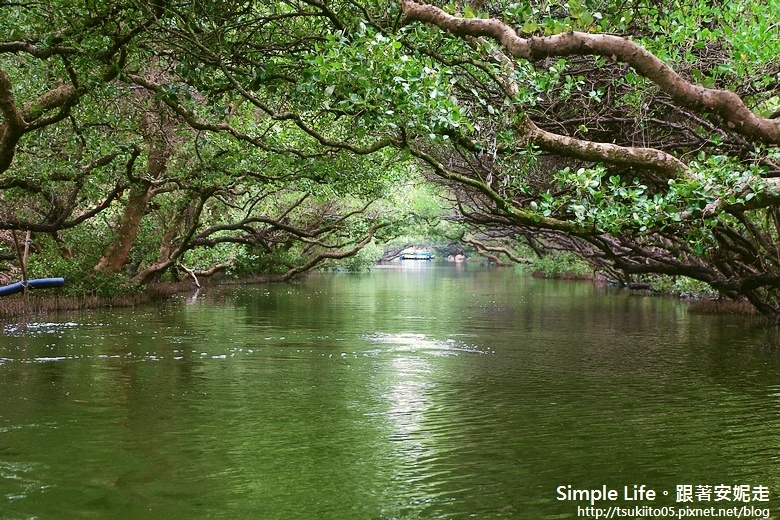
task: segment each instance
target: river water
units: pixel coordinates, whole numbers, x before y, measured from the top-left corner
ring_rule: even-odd
[[[575,518],[590,506],[651,507],[676,518],[681,510],[751,506],[775,519],[780,505],[780,336],[776,328],[745,319],[689,315],[684,304],[669,298],[638,296],[585,283],[538,280],[503,269],[407,262],[403,268],[381,269],[359,275],[315,274],[297,283],[211,289],[194,299],[182,296],[155,307],[50,316],[35,323],[5,324],[0,340],[0,518],[314,519]],[[615,500],[591,501],[591,489],[615,490]]]

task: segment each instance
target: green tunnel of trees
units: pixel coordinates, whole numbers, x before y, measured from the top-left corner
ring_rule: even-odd
[[[724,298],[748,301],[764,315],[780,316],[780,2],[749,2],[614,0],[436,2],[351,0],[224,1],[58,0],[54,2],[0,2],[0,263],[9,281],[24,266],[28,276],[66,276],[81,281],[83,290],[148,284],[181,270],[202,276],[224,271],[242,274],[273,272],[285,279],[411,233],[432,233],[444,216],[459,239],[493,257],[522,260],[512,253],[520,243],[542,255],[547,251],[572,251],[620,284],[648,275],[683,276],[706,284]],[[29,262],[20,262],[19,248],[28,236]]]

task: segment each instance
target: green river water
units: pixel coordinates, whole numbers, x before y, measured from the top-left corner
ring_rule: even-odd
[[[295,284],[220,287],[148,307],[47,316],[34,322],[5,324],[0,337],[0,519],[313,519],[576,518],[585,515],[592,502],[569,490],[615,490],[618,498],[593,502],[596,507],[646,507],[625,518],[677,518],[688,511],[751,506],[756,514],[742,518],[777,518],[780,511],[780,332],[774,327],[744,318],[707,317],[688,314],[685,304],[669,298],[639,296],[586,283],[537,280],[508,270],[408,262],[408,266],[355,275],[315,274]],[[653,500],[633,490],[654,491]]]

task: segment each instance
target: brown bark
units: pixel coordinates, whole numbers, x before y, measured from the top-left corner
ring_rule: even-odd
[[[113,273],[120,271],[127,261],[131,248],[140,228],[141,222],[146,210],[147,205],[153,194],[152,185],[147,180],[133,185],[130,190],[126,206],[122,215],[116,236],[94,269],[96,272]]]
[[[666,93],[680,106],[700,112],[711,112],[721,116],[729,128],[746,136],[772,144],[780,144],[780,120],[761,117],[750,111],[738,95],[729,91],[706,88],[686,81],[660,59],[638,44],[623,37],[604,34],[593,34],[571,31],[547,37],[522,38],[508,25],[497,19],[466,19],[453,16],[434,6],[421,4],[411,0],[402,0],[402,10],[406,21],[419,21],[432,24],[457,36],[489,37],[499,42],[512,56],[533,62],[548,57],[564,57],[578,55],[598,55],[628,64],[637,72],[655,84]]]
[[[162,238],[157,261],[141,271],[133,277],[132,282],[141,285],[147,284],[158,278],[166,270],[175,264],[177,260],[186,249],[186,244],[181,244],[175,249],[173,242],[177,234],[178,229],[178,225],[173,225],[165,234]]]
[[[152,107],[158,111],[145,113],[140,121],[140,132],[144,137],[148,150],[146,179],[135,181],[132,185],[116,236],[94,269],[96,272],[112,273],[120,271],[127,261],[134,242],[140,229],[141,223],[149,202],[156,193],[156,185],[164,178],[168,161],[173,149],[173,123],[167,116],[161,104],[153,103]],[[128,176],[133,179],[132,172],[128,172]]]
[[[2,114],[4,120],[0,125],[0,172],[5,171],[11,164],[14,156],[17,144],[24,132],[25,123],[23,118],[16,106],[14,97],[12,93],[12,85],[10,79],[4,71],[0,68],[0,114]]]
[[[20,245],[16,230],[12,231],[12,236],[18,259],[22,276],[22,280],[26,285],[27,279],[27,265],[29,254],[29,245],[31,236],[31,232],[27,231],[24,247]]]
[[[3,121],[0,125],[0,173],[8,169],[12,163],[18,142],[25,133],[37,128],[59,121],[67,114],[69,107],[76,103],[78,99],[78,94],[75,88],[69,84],[62,84],[46,92],[33,101],[27,103],[21,108],[17,106],[12,90],[12,82],[4,70],[0,69],[0,113],[3,117]],[[60,113],[49,117],[43,117],[47,112],[56,108],[60,109]]]
[[[200,223],[200,219],[205,203],[214,192],[208,190],[200,195],[200,197],[194,205],[183,206],[169,221],[169,226],[161,241],[158,256],[156,261],[135,275],[131,282],[142,285],[147,284],[158,278],[168,269],[177,263],[182,256],[190,249],[194,247],[193,237]]]
[[[60,84],[60,85],[46,92],[34,100],[25,104],[21,110],[21,114],[30,129],[39,126],[35,122],[47,112],[56,108],[66,108],[76,102],[78,94],[75,88],[69,84]]]
[[[644,167],[651,169],[655,172],[664,174],[665,178],[673,178],[686,175],[686,165],[672,155],[657,149],[649,148],[620,146],[610,143],[602,143],[578,139],[545,131],[536,126],[530,119],[524,118],[522,129],[525,133],[527,138],[541,149],[562,156],[596,162],[604,162],[616,165]]]

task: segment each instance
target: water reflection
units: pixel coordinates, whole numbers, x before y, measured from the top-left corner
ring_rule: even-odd
[[[403,333],[391,334],[393,333],[375,333],[365,336],[367,340],[376,343],[389,346],[388,352],[410,352],[414,353],[419,352],[423,354],[446,356],[457,355],[463,353],[496,353],[475,345],[468,345],[454,338],[442,339],[429,338],[425,334]]]
[[[394,375],[390,390],[381,397],[389,401],[389,409],[386,415],[391,420],[392,426],[391,440],[406,445],[400,450],[408,455],[418,453],[421,447],[414,437],[421,429],[421,421],[425,418],[425,414],[430,406],[430,399],[427,392],[433,385],[425,378],[431,371],[430,364],[423,359],[406,357],[396,357],[391,364]],[[414,456],[408,461],[413,467],[416,458]]]

